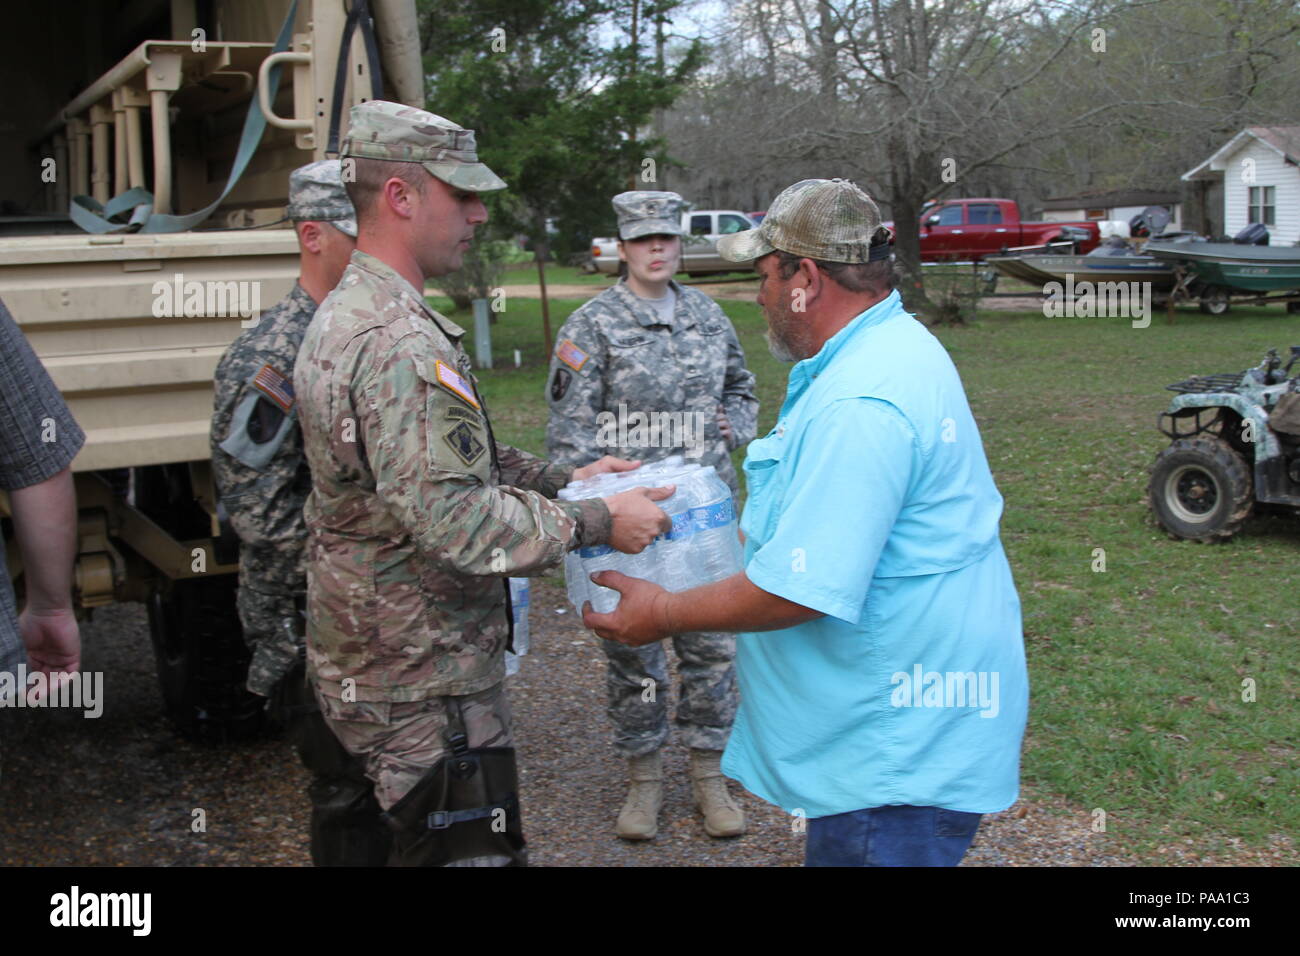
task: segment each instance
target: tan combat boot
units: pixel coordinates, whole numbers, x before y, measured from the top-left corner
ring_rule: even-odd
[[[627,798],[618,818],[616,832],[619,837],[628,840],[650,840],[657,834],[657,817],[663,801],[663,776],[661,752],[657,750],[650,754],[629,759],[629,772],[630,786]]]
[[[721,751],[691,749],[690,754],[692,791],[696,805],[703,815],[705,832],[712,837],[728,837],[741,835],[747,832],[743,810],[737,805],[728,792],[723,774],[720,769]]]

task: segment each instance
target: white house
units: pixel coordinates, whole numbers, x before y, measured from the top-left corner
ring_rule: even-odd
[[[1175,191],[1161,191],[1128,189],[1083,193],[1075,196],[1055,197],[1044,200],[1040,205],[1042,219],[1046,221],[1119,220],[1126,222],[1149,206],[1162,206],[1170,212],[1172,218],[1166,230],[1173,231],[1181,229],[1181,207],[1179,194]]]
[[[1217,183],[1222,184],[1222,233],[1232,237],[1250,223],[1260,222],[1268,228],[1271,245],[1300,245],[1300,126],[1246,127],[1206,160],[1180,177],[1199,189],[1203,202],[1207,188]],[[1215,217],[1212,211],[1205,210],[1212,223]]]

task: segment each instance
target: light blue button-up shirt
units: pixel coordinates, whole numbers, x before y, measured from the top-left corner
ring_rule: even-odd
[[[815,356],[794,365],[776,428],[749,446],[744,467],[749,497],[743,516],[746,574],[757,587],[826,615],[793,628],[739,635],[736,662],[742,700],[723,762],[724,772],[767,801],[811,818],[885,805],[918,805],[981,813],[1003,810],[1015,802],[1028,695],[1019,602],[997,531],[1002,507],[956,368],[939,342],[904,310],[896,292],[847,323]]]

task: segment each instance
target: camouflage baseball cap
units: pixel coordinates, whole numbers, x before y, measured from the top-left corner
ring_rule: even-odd
[[[736,261],[755,259],[779,249],[798,256],[834,262],[863,263],[888,257],[890,246],[880,241],[873,249],[872,242],[882,225],[881,213],[874,201],[854,183],[838,179],[806,179],[787,188],[774,200],[760,226],[754,229],[720,237],[717,242],[718,253],[725,259]]]
[[[479,192],[505,189],[507,185],[477,158],[474,131],[466,129],[444,118],[420,109],[393,102],[373,100],[351,107],[349,133],[341,144],[341,155],[404,162],[418,162],[431,174],[454,187]]]
[[[327,221],[349,236],[357,237],[357,227],[354,209],[347,195],[341,177],[341,162],[337,160],[321,160],[295,169],[289,176],[289,193],[288,216],[293,221]]]
[[[627,191],[614,197],[612,203],[618,218],[619,239],[628,240],[650,235],[686,235],[680,223],[685,201],[678,193],[665,191]]]

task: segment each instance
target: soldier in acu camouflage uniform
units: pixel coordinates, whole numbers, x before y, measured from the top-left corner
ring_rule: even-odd
[[[548,456],[556,462],[576,463],[605,452],[651,461],[677,453],[715,467],[736,496],[738,487],[729,452],[755,438],[758,405],[735,331],[725,314],[707,295],[671,280],[680,258],[682,198],[672,192],[630,191],[613,198],[619,226],[619,252],[628,276],[575,311],[561,329],[551,365],[548,393],[551,411],[547,434]],[[719,764],[736,711],[733,634],[695,633],[673,638],[682,680],[676,720],[681,741],[691,748],[692,789],[710,836],[734,836],[745,832],[744,814],[728,794]],[[637,649],[606,641],[608,712],[615,728],[615,749],[630,762],[630,790],[617,822],[617,834],[626,839],[650,839],[655,835],[662,798],[661,748],[668,736],[666,656],[659,642]],[[611,427],[634,414],[681,413],[682,428],[674,434],[649,432],[651,447],[621,447],[616,441],[645,432],[636,427]]]
[[[635,554],[671,523],[653,501],[667,497],[669,489],[641,490],[583,502],[552,501],[576,471],[497,443],[458,328],[425,304],[425,278],[454,271],[487,212],[478,193],[505,186],[476,156],[473,132],[420,109],[375,100],[353,108],[342,154],[356,172],[346,186],[358,213],[358,246],[339,285],[320,307],[305,336],[294,380],[313,489],[308,502],[308,671],[329,726],[349,751],[360,757],[395,833],[393,863],[416,864],[524,862],[509,708],[503,691],[504,653],[511,635],[507,577],[550,571],[571,548],[604,542]],[[474,777],[481,804],[457,807],[444,792]],[[607,457],[576,472],[579,478],[632,466]],[[487,832],[487,819],[506,823],[505,831]]]
[[[309,790],[312,802],[311,848],[315,865],[380,865],[386,860],[391,840],[359,763],[340,747],[325,726],[305,681],[303,608],[306,588],[303,554],[307,535],[302,509],[310,489],[310,474],[304,457],[292,383],[297,351],[317,305],[339,280],[355,245],[356,227],[353,210],[343,188],[338,160],[315,162],[291,172],[288,217],[294,221],[301,253],[299,278],[288,295],[236,339],[220,361],[215,374],[215,403],[211,434],[214,470],[222,506],[240,540],[238,607],[246,640],[252,649],[247,689],[272,700],[280,716],[287,721],[303,762],[316,776]]]

